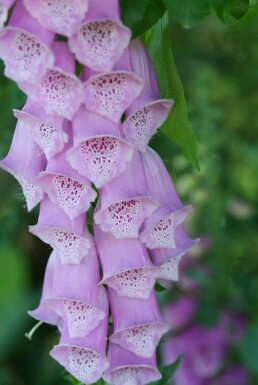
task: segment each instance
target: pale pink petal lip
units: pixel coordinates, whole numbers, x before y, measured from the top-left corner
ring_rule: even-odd
[[[48,46],[37,36],[28,31],[19,28],[14,26],[9,26],[0,30],[0,56],[3,60],[5,64],[5,75],[18,83],[21,89],[25,90],[23,84],[36,84],[45,74],[48,68],[52,67],[54,62],[54,57],[52,52]],[[28,56],[26,53],[29,48],[32,55]],[[18,49],[20,45],[23,49]]]
[[[99,308],[105,313],[105,317],[98,323],[98,325],[91,333],[84,337],[72,338],[69,334],[66,326],[62,331],[61,338],[59,344],[54,347],[50,354],[55,359],[71,373],[76,378],[80,381],[87,384],[97,382],[102,376],[104,371],[109,367],[109,363],[106,357],[106,350],[107,338],[106,340],[108,325],[108,301],[106,292],[103,286],[100,289]]]
[[[157,368],[156,358],[154,354],[151,358],[139,357],[132,353],[127,351],[118,345],[111,342],[109,345],[108,359],[110,360],[110,365],[109,369],[105,372],[103,376],[104,380],[110,384],[117,385],[123,385],[126,383],[141,385],[146,385],[150,383],[161,379],[160,373]]]
[[[26,199],[27,207],[30,212],[43,198],[43,192],[39,185],[36,182],[36,178],[40,171],[44,170],[46,166],[46,160],[42,151],[38,145],[35,142],[28,128],[28,124],[17,116],[18,120],[13,137],[10,149],[6,157],[0,161],[0,167],[14,176],[20,184]],[[34,104],[29,101],[28,100],[23,109],[24,113],[26,111],[30,112],[31,109],[35,109],[36,111],[40,108],[38,104]]]
[[[140,94],[143,88],[143,82],[138,76],[133,73],[125,71],[114,71],[91,76],[88,81],[84,83],[84,102],[87,109],[95,112],[115,122],[119,122],[124,112]]]
[[[80,26],[78,30],[69,40],[69,45],[70,49],[75,55],[78,61],[94,70],[99,72],[110,71],[113,69],[114,65],[121,57],[130,40],[131,34],[130,30],[124,26],[119,21],[102,18],[101,19],[89,20],[86,18],[85,22]]]
[[[151,216],[158,206],[160,204],[148,194],[143,166],[141,161],[141,157],[138,151],[134,151],[132,159],[128,164],[125,171],[111,181],[100,188],[99,195],[99,201],[94,216],[95,223],[100,225],[102,230],[111,232],[117,238],[137,238],[139,234],[139,229],[146,218]]]
[[[24,0],[24,4],[28,11],[33,17],[37,19],[40,24],[46,29],[54,32],[68,37],[72,35],[78,28],[78,24],[82,22],[88,9],[88,0],[67,0],[64,2],[54,0],[50,2],[39,0]]]

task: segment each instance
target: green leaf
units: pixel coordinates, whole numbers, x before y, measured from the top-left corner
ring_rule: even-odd
[[[166,288],[161,285],[157,282],[155,284],[155,291],[158,292],[162,292],[168,289],[166,289]]]
[[[120,0],[121,15],[123,23],[131,29],[132,33],[132,38],[136,38],[136,37],[141,35],[149,29],[161,18],[164,13],[166,9],[162,1],[163,0]]]
[[[254,374],[258,374],[258,367],[257,363],[258,351],[258,323],[251,325],[248,329],[243,339],[242,343],[240,347],[240,350],[242,357],[244,363],[250,371]]]
[[[212,12],[212,8],[211,1],[209,0],[163,0],[163,1],[167,8],[172,14],[180,23],[184,28],[190,28],[198,24],[208,15]]]
[[[225,24],[232,25],[237,24],[247,13],[249,9],[249,0],[213,0],[213,5],[219,17]]]
[[[164,25],[159,21],[153,28],[150,36],[147,42],[148,49],[152,57],[157,74],[162,97],[165,98],[172,98],[174,101],[174,105],[168,118],[161,128],[161,131],[174,143],[179,146],[188,160],[199,170],[198,157],[197,143],[195,135],[189,123],[188,119],[186,103],[183,89],[179,75],[173,58],[171,46],[170,35],[166,16]]]
[[[169,365],[159,367],[160,372],[162,376],[162,379],[158,381],[152,382],[151,381],[150,385],[165,385],[168,383],[170,383],[172,378],[179,366],[183,358],[183,355],[180,355],[177,359],[176,361]]]

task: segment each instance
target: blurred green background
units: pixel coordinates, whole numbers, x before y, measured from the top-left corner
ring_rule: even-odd
[[[173,28],[173,52],[186,94],[190,122],[197,136],[201,171],[197,171],[187,162],[178,148],[170,142],[159,132],[150,144],[160,153],[171,173],[180,197],[185,204],[190,203],[196,208],[188,222],[189,232],[192,237],[208,237],[211,246],[201,259],[209,266],[212,273],[210,279],[202,283],[201,303],[202,309],[200,322],[216,323],[218,315],[225,310],[236,310],[248,318],[248,327],[245,335],[231,359],[244,365],[252,375],[252,385],[258,384],[258,222],[257,214],[258,186],[258,20],[255,16],[246,23],[231,27],[224,26],[215,16],[210,16],[202,24],[190,30],[184,30],[175,22]],[[41,326],[31,342],[23,336],[36,323],[27,314],[27,309],[32,309],[38,304],[46,262],[51,249],[28,232],[28,226],[37,222],[37,209],[28,215],[25,209],[25,204],[18,182],[0,169],[0,385],[50,385],[66,383],[62,368],[49,357],[48,352],[58,338],[55,329],[47,325]],[[15,127],[12,109],[23,107],[25,98],[13,82],[4,78],[2,62],[0,65],[0,158],[6,156]]]

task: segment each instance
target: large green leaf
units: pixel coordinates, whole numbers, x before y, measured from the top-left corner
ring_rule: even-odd
[[[233,25],[239,22],[247,13],[249,9],[249,0],[211,0],[213,1],[213,5],[220,19],[226,24]]]
[[[166,9],[162,1],[163,0],[120,0],[121,16],[124,24],[130,28],[132,32],[132,37],[134,38],[142,34],[150,28],[161,18],[164,13]]]
[[[248,329],[243,339],[240,349],[242,357],[244,363],[252,373],[257,374],[258,374],[257,358],[258,356],[258,323],[251,325]]]
[[[188,160],[199,170],[197,143],[195,135],[189,123],[188,119],[186,103],[183,89],[179,75],[173,58],[171,46],[170,35],[167,19],[166,16],[161,24],[159,21],[153,28],[149,37],[146,43],[153,60],[157,72],[158,80],[161,92],[163,98],[172,98],[174,101],[174,105],[168,118],[161,128],[162,131],[171,141],[179,146]]]
[[[183,355],[180,355],[177,359],[176,361],[169,365],[159,367],[159,370],[162,376],[161,380],[150,383],[150,385],[166,385],[169,383],[171,383],[171,380],[172,378],[179,366],[183,357]]]
[[[180,22],[183,27],[188,28],[192,27],[196,25],[212,12],[212,7],[211,0],[183,0],[185,1],[179,0],[163,0],[163,1],[167,8],[178,21]]]

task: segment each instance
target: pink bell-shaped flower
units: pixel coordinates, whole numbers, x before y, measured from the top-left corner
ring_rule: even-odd
[[[51,309],[45,306],[45,301],[52,296],[53,288],[53,280],[57,258],[56,253],[53,251],[50,256],[46,267],[44,280],[42,293],[39,306],[34,310],[28,312],[30,316],[40,321],[50,324],[55,325],[62,329],[63,326],[63,319],[55,312]]]
[[[138,76],[131,72],[118,70],[116,71],[103,73],[91,76],[84,84],[84,104],[88,110],[93,111],[114,122],[118,123],[125,111],[139,95],[141,93],[143,86],[143,82]]]
[[[110,71],[122,55],[130,40],[131,34],[130,30],[123,25],[120,20],[119,9],[119,0],[109,0],[108,6],[103,6],[103,2],[100,0],[89,0],[89,9],[84,20],[78,28],[74,35],[71,36],[69,40],[69,45],[70,49],[75,55],[78,61],[89,67],[93,70],[99,72]]]
[[[114,178],[125,170],[127,164],[131,159],[133,154],[133,150],[132,146],[120,137],[119,125],[93,112],[88,111],[82,107],[74,117],[72,124],[73,128],[74,147],[67,152],[67,159],[70,165],[82,175],[94,183],[97,189]]]
[[[162,335],[170,329],[169,325],[164,323],[161,317],[158,304],[154,290],[152,290],[149,298],[144,300],[140,299],[126,298],[117,295],[114,290],[109,289],[109,299],[113,323],[113,333],[109,339],[114,343],[118,344],[125,349],[133,353],[139,357],[150,358],[154,355],[157,346]]]
[[[94,383],[102,377],[104,371],[108,368],[109,364],[106,358],[106,347],[108,323],[108,304],[107,295],[104,287],[100,287],[101,292],[99,306],[105,314],[105,318],[99,322],[98,326],[89,334],[87,336],[78,338],[71,338],[66,327],[62,330],[61,338],[59,344],[54,347],[50,354],[57,361],[70,373],[76,378],[83,383],[88,384]]]
[[[97,195],[95,191],[91,188],[90,183],[87,179],[83,177],[75,170],[70,166],[66,159],[66,153],[70,146],[70,142],[63,150],[63,151],[51,159],[48,163],[45,171],[40,173],[37,178],[37,182],[48,196],[50,200],[61,208],[66,214],[72,220],[84,213],[89,209],[90,203],[95,200]]]
[[[64,35],[68,37],[72,35],[78,28],[78,24],[83,20],[88,9],[88,0],[24,0],[24,4],[27,9],[33,17],[37,19],[40,24],[45,28],[58,34]]]
[[[53,52],[55,56],[55,62],[53,67],[49,68],[37,84],[32,85],[28,84],[23,86],[23,90],[32,98],[40,103],[45,110],[47,114],[60,116],[69,120],[71,120],[76,111],[78,110],[82,102],[83,96],[83,87],[81,82],[75,75],[75,61],[73,56],[69,50],[66,42],[55,41],[51,46]]]
[[[62,264],[59,258],[56,259],[53,278],[53,284],[51,292],[44,302],[45,306],[55,312],[57,316],[61,317],[67,327],[70,337],[77,338],[84,337],[91,333],[105,317],[105,313],[100,307],[102,293],[102,289],[99,285],[99,268],[97,256],[93,238],[91,236],[90,240],[91,246],[85,258],[83,258],[80,264]]]
[[[109,183],[100,188],[99,195],[99,203],[94,215],[94,220],[96,224],[99,224],[102,230],[111,232],[116,238],[137,238],[139,234],[139,229],[146,218],[150,216],[156,209],[159,203],[150,197],[147,190],[145,176],[141,157],[138,151],[134,151],[133,157],[131,161],[124,172],[115,178]]]
[[[85,227],[85,214],[82,214],[75,219],[71,221],[65,213],[56,205],[46,198],[41,201],[39,218],[37,225],[30,226],[30,232],[40,238],[44,242],[49,244],[55,251],[63,264],[80,264],[81,260],[86,256],[91,246]]]
[[[116,239],[112,234],[102,231],[96,224],[94,227],[94,231],[98,252],[102,266],[103,276],[102,282],[115,290],[118,295],[125,297],[145,299],[149,297],[150,293],[154,286],[155,282],[155,278],[159,276],[160,272],[151,262],[148,255],[147,250],[143,244],[136,238]]]
[[[51,159],[55,155],[60,152],[64,148],[64,144],[68,142],[68,136],[66,132],[66,121],[60,117],[48,116],[42,108],[38,108],[30,113],[23,111],[14,110],[14,114],[20,122],[23,122],[26,127],[30,132],[34,140],[43,152],[47,160]]]
[[[181,258],[189,248],[193,246],[197,241],[190,239],[187,235],[182,223],[186,217],[192,210],[191,206],[184,207],[179,199],[168,172],[161,159],[156,152],[149,147],[142,155],[142,157],[149,194],[159,202],[160,204],[156,211],[150,217],[145,220],[140,238],[151,251],[152,258],[156,266],[161,266],[161,278],[172,280],[178,279],[178,264]]]
[[[162,379],[157,367],[155,354],[150,358],[145,358],[139,357],[135,355],[130,352],[125,350],[117,344],[110,343],[109,346],[108,357],[110,362],[110,366],[108,370],[104,373],[103,377],[106,382],[113,385],[146,385],[150,383]]]
[[[45,31],[34,18],[32,18],[24,7],[22,0],[17,0],[12,13],[8,26],[0,31],[0,56],[3,60],[5,64],[5,75],[18,83],[22,90],[24,90],[24,86],[30,84],[37,84],[44,75],[48,68],[52,67],[54,60],[53,53],[49,47],[54,37],[53,33]]]
[[[145,151],[149,141],[156,131],[165,121],[173,105],[173,101],[169,99],[161,99],[158,87],[156,76],[152,62],[146,49],[140,40],[135,40],[129,44],[130,66],[130,70],[144,80],[144,88],[139,97],[134,100],[125,113],[126,119],[122,126],[123,133],[126,139],[133,144],[135,148],[141,151]]]
[[[27,207],[30,212],[43,198],[43,194],[42,190],[35,180],[39,172],[44,170],[46,166],[46,161],[41,149],[35,142],[31,133],[28,128],[27,122],[20,118],[20,115],[27,112],[33,112],[37,113],[40,109],[39,105],[28,100],[21,113],[19,114],[14,113],[18,120],[9,151],[6,157],[0,161],[0,167],[14,176],[22,187],[24,196],[25,196]]]

